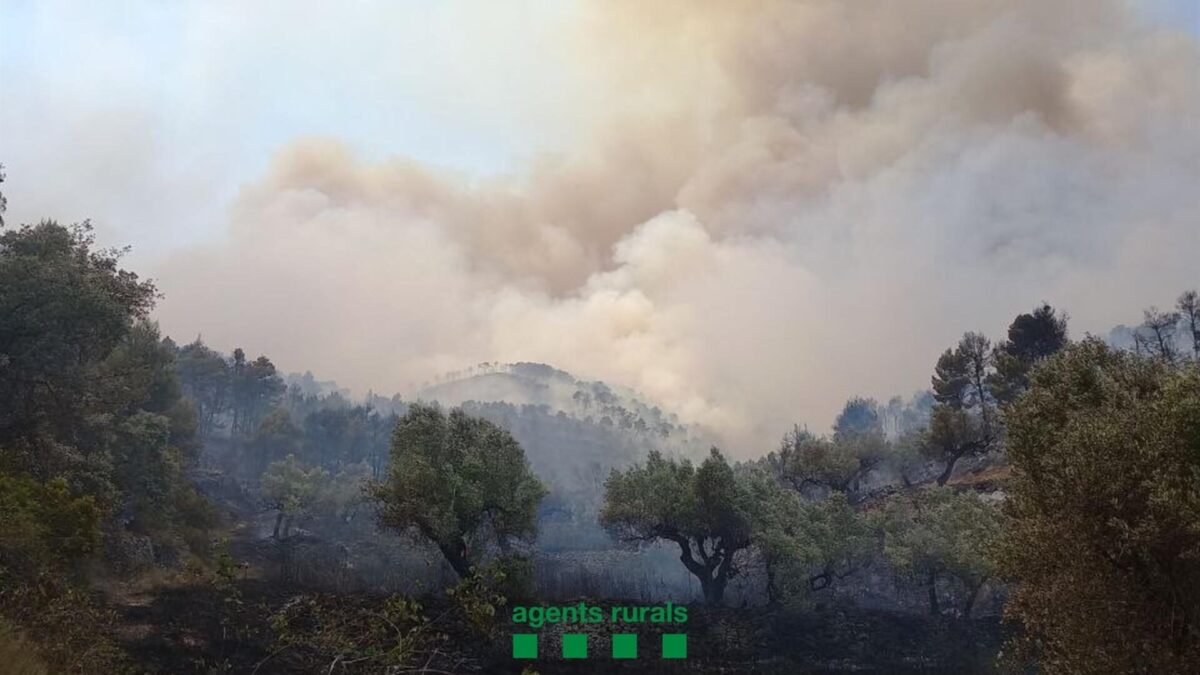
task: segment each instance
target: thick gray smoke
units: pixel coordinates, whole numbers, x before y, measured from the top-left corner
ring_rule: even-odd
[[[175,255],[155,272],[166,295],[158,313],[168,333],[269,353],[284,368],[308,369],[352,387],[388,392],[482,361],[536,361],[633,387],[687,419],[721,431],[736,455],[762,453],[795,420],[822,428],[849,394],[884,396],[925,386],[936,355],[966,329],[998,335],[1013,315],[1044,299],[1071,312],[1075,335],[1136,318],[1142,305],[1165,302],[1200,280],[1200,54],[1194,37],[1143,24],[1119,2],[1091,0],[824,0],[705,4],[680,1],[587,4],[551,59],[568,65],[581,85],[570,90],[588,130],[573,151],[537,159],[503,179],[465,180],[406,160],[366,161],[335,139],[303,139],[279,152],[267,173],[239,194],[225,244]]]

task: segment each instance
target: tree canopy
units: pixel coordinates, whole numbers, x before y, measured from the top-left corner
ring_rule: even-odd
[[[155,299],[155,286],[118,267],[119,251],[95,250],[90,225],[64,227],[50,221],[23,227],[0,234],[0,336],[0,444],[22,441],[41,444],[85,427],[89,417],[108,403],[91,395],[101,382],[97,371],[103,361],[128,334],[136,320],[145,318]],[[28,459],[42,466],[27,466],[47,479],[56,469],[38,455]]]
[[[397,423],[392,436],[390,465],[385,479],[373,486],[382,525],[404,532],[414,531],[437,546],[453,569],[464,578],[491,543],[505,550],[512,539],[532,539],[535,535],[535,511],[546,490],[529,469],[523,449],[507,431],[486,420],[469,416],[457,408],[448,414],[436,405],[414,404]]]
[[[620,539],[630,542],[671,541],[679,546],[681,560],[688,571],[699,579],[706,601],[712,604],[721,603],[728,580],[738,574],[737,554],[751,545],[752,526],[747,491],[721,453],[715,447],[698,468],[689,461],[667,458],[657,451],[651,452],[644,463],[612,472],[606,483],[605,503],[600,516],[601,522]]]
[[[0,613],[19,626],[39,626],[38,632],[56,637],[39,642],[52,665],[65,670],[91,650],[89,667],[105,669],[103,638],[87,620],[97,615],[90,600],[76,590],[84,563],[100,554],[115,569],[146,563],[127,554],[123,543],[136,538],[164,556],[203,552],[209,544],[203,533],[212,523],[212,513],[184,474],[195,455],[196,414],[182,397],[174,369],[175,349],[146,318],[156,298],[155,286],[119,266],[121,251],[96,249],[89,224],[66,227],[46,221],[0,233],[0,447]]]
[[[973,492],[955,492],[945,487],[934,487],[891,498],[876,517],[883,535],[885,556],[895,569],[904,576],[925,586],[928,594],[930,614],[939,614],[943,608],[938,595],[939,581],[952,581],[960,583],[965,599],[961,609],[963,615],[969,615],[984,583],[995,575],[992,550],[1001,525],[998,507],[985,502]]]
[[[841,428],[830,438],[816,436],[797,426],[785,436],[778,451],[768,456],[768,460],[780,477],[800,492],[813,488],[850,494],[856,490],[861,479],[880,464],[887,452],[886,439],[877,425],[863,429]]]
[[[866,519],[857,512],[844,493],[834,492],[819,500],[804,499],[799,491],[783,487],[774,472],[751,469],[746,476],[755,547],[762,558],[765,573],[768,601],[772,604],[805,597],[810,592],[823,590],[855,573],[868,564],[877,547],[875,535]]]
[[[999,559],[1002,571],[1016,583],[1006,612],[1023,623],[1044,667],[1055,672],[1183,672],[1200,661],[1200,364],[1173,365],[1168,361],[1115,350],[1093,338],[1064,349],[1032,372],[1030,390],[1007,412],[1008,452],[1014,471]]]

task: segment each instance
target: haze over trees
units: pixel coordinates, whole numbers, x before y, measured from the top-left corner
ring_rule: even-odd
[[[938,359],[931,382],[932,393],[935,401],[922,449],[926,455],[943,463],[944,469],[937,479],[938,485],[945,485],[953,474],[956,464],[963,458],[984,454],[996,446],[1002,433],[999,406],[1014,399],[1027,385],[1028,372],[1035,364],[1063,347],[1067,342],[1066,318],[1046,304],[1027,314],[1018,315],[1009,327],[1007,340],[993,347],[987,337],[968,331],[954,349],[947,349]]]
[[[877,532],[870,522],[854,509],[844,493],[834,493],[815,501],[807,499],[799,492],[784,485],[773,471],[755,467],[744,474],[751,497],[752,523],[756,551],[765,577],[764,592],[768,606],[774,607],[806,599],[812,593],[827,589],[861,571],[877,553]]]
[[[670,541],[678,546],[680,559],[686,569],[698,579],[706,602],[717,605],[722,601],[728,581],[739,574],[737,555],[752,544],[749,497],[722,454],[715,447],[697,468],[688,460],[677,461],[652,452],[644,464],[613,472],[606,483],[606,501],[600,516],[601,522],[623,541],[632,542]]]
[[[272,535],[276,539],[287,538],[294,519],[305,514],[311,509],[321,496],[330,480],[328,473],[319,467],[306,467],[290,453],[285,459],[271,463],[262,477],[261,481],[263,494],[271,506],[278,511]]]
[[[957,673],[1197,675],[1200,653],[1200,0],[784,0],[497,2],[14,2],[0,7],[0,675],[325,675]],[[667,633],[687,634],[687,659],[663,661],[660,651]],[[519,659],[517,635],[537,633],[537,659]],[[632,637],[638,657],[613,660],[610,647]],[[588,659],[561,658],[582,642]]]
[[[391,460],[386,478],[372,488],[380,507],[380,523],[400,532],[414,531],[434,544],[459,576],[466,579],[491,544],[507,554],[513,540],[531,540],[535,534],[535,512],[546,490],[529,469],[523,451],[508,432],[485,420],[470,417],[458,409],[446,413],[436,406],[415,403],[397,423],[392,438]]]
[[[914,494],[910,499],[897,498],[889,500],[879,515],[883,537],[883,552],[887,559],[901,575],[924,586],[928,595],[930,613],[937,616],[944,610],[943,602],[939,598],[939,582],[952,581],[960,585],[964,599],[959,610],[962,616],[969,617],[983,585],[995,575],[992,550],[1001,526],[1000,514],[995,506],[987,503],[973,492],[956,493],[941,486]]]
[[[768,634],[804,617],[895,615],[929,639],[962,625],[994,627],[1000,610],[1019,627],[1008,654],[1045,672],[1186,672],[1200,657],[1200,335],[1195,292],[1184,292],[1171,311],[1148,310],[1124,344],[1069,340],[1066,316],[1046,303],[1014,318],[1000,342],[970,331],[935,362],[929,391],[883,404],[851,396],[826,434],[795,424],[772,453],[735,463],[718,450],[694,453],[700,434],[628,392],[539,364],[486,364],[430,385],[458,408],[370,394],[358,400],[312,376],[283,376],[268,356],[215,350],[198,338],[180,347],[150,320],[156,287],[120,266],[120,251],[97,249],[89,227],[44,222],[0,232],[0,620],[0,650],[32,655],[34,672],[117,671],[147,657],[126,623],[147,605],[124,605],[113,585],[143,579],[179,622],[207,616],[197,669],[230,669],[223,654],[248,650],[248,670],[279,658],[278,670],[336,670],[344,663],[396,668],[454,665],[440,630],[467,630],[479,645],[494,645],[504,605],[518,595],[621,600],[610,577],[585,575],[590,555],[612,564],[634,562],[662,578],[691,575],[714,625],[729,626],[751,615]],[[425,586],[425,599],[442,607],[435,616],[397,589],[428,572],[427,549],[458,579],[452,587]],[[688,585],[663,585],[646,596],[686,603]],[[564,566],[580,576],[564,582]]]

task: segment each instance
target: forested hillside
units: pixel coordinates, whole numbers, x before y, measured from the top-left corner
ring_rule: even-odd
[[[283,376],[269,357],[165,337],[153,321],[156,286],[121,266],[121,251],[97,249],[88,226],[45,223],[5,228],[0,242],[0,654],[20,672],[520,672],[505,650],[513,602],[668,600],[694,607],[692,672],[886,669],[891,672],[990,670],[1004,665],[1055,672],[1185,672],[1200,659],[1200,511],[1200,307],[1189,290],[1169,312],[1151,308],[1123,342],[1070,336],[1066,314],[1046,304],[1018,316],[997,340],[969,331],[931,364],[929,390],[883,404],[861,396],[847,401],[828,432],[799,422],[752,460],[734,461],[703,432],[616,386],[580,379],[544,364],[484,364],[425,386],[411,398],[353,395],[312,375]]]

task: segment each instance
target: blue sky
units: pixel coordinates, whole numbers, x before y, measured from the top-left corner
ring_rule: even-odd
[[[1142,0],[1148,15],[1164,23],[1175,25],[1196,34],[1200,34],[1200,0]]]
[[[116,238],[133,239],[150,252],[203,240],[218,232],[223,209],[241,184],[261,174],[273,151],[297,137],[315,135],[342,138],[367,158],[399,155],[474,175],[500,174],[543,150],[567,143],[573,117],[565,110],[566,74],[547,62],[548,41],[557,40],[572,3],[534,0],[506,3],[507,12],[488,8],[486,3],[433,3],[31,2],[7,0],[0,4],[0,154],[11,178],[6,186],[14,221],[50,215],[66,221],[92,216]],[[64,206],[61,191],[72,193],[71,204],[91,200],[86,210]]]

